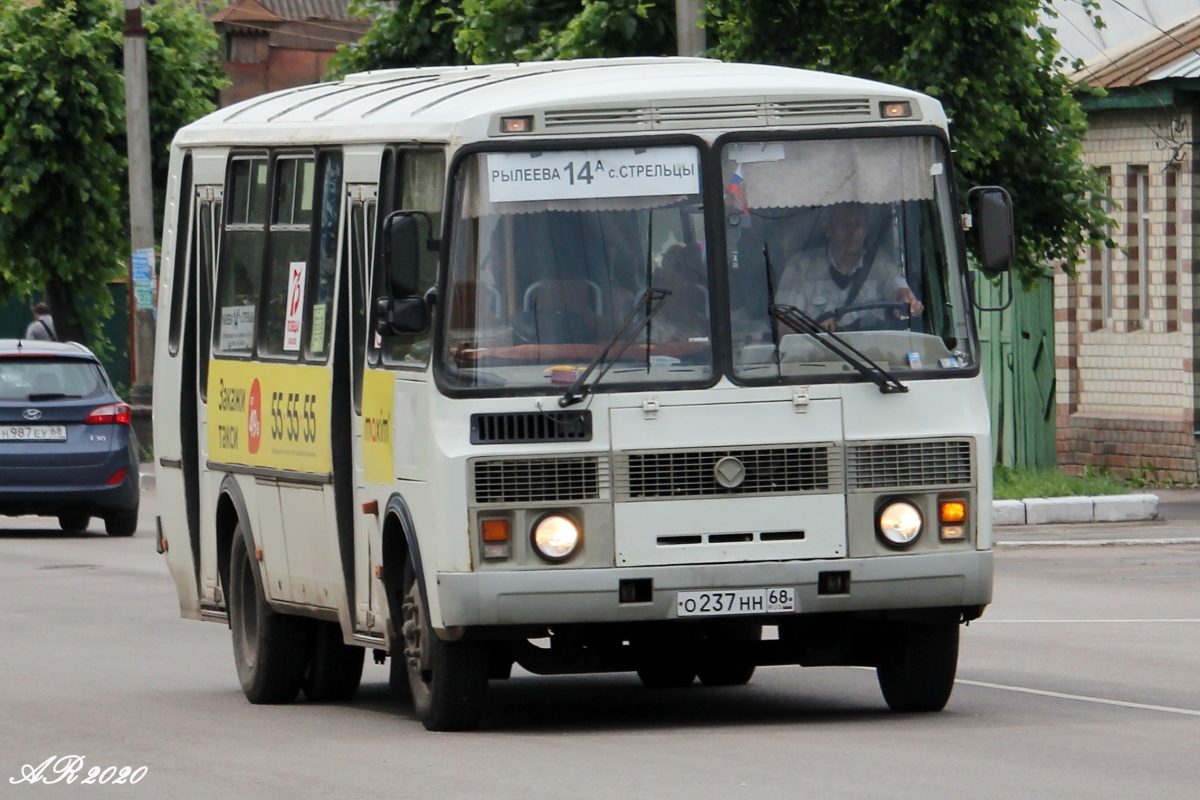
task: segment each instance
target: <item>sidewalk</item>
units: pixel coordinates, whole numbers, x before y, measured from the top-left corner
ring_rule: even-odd
[[[1200,544],[1200,489],[1158,489],[1152,493],[1158,497],[1157,519],[1120,522],[1090,522],[1063,524],[997,525],[992,529],[996,547],[1089,546]]]

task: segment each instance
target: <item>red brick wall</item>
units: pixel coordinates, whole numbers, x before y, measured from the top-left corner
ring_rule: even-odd
[[[1107,469],[1120,476],[1145,476],[1156,480],[1195,481],[1200,473],[1196,441],[1191,421],[1179,420],[1130,419],[1092,417],[1068,413],[1060,406],[1058,418],[1058,463],[1065,472],[1079,474],[1085,466]]]

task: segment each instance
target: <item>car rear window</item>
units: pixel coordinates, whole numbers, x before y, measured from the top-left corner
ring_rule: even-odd
[[[0,357],[0,401],[30,401],[69,398],[91,398],[107,394],[107,388],[99,365],[95,362],[79,359],[36,358]]]

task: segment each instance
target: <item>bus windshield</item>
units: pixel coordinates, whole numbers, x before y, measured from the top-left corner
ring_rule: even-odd
[[[728,142],[721,148],[734,377],[743,382],[860,378],[854,368],[821,341],[836,334],[889,372],[963,370],[975,365],[969,326],[969,308],[955,243],[948,163],[942,142],[930,136]],[[779,321],[779,310],[793,307],[822,330],[818,335],[794,330]]]
[[[633,327],[645,319],[649,307],[635,307],[648,288],[661,288],[669,292],[661,308],[623,352],[604,378],[604,386],[707,384],[713,376],[707,269],[703,240],[704,220],[698,150],[690,146],[653,147],[482,153],[465,158],[458,171],[441,358],[443,380],[452,389],[562,390],[600,353],[631,314]]]

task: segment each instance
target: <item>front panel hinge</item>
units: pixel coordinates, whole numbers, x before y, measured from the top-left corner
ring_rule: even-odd
[[[810,399],[807,387],[798,387],[793,390],[792,402],[796,413],[804,413],[808,411]]]

